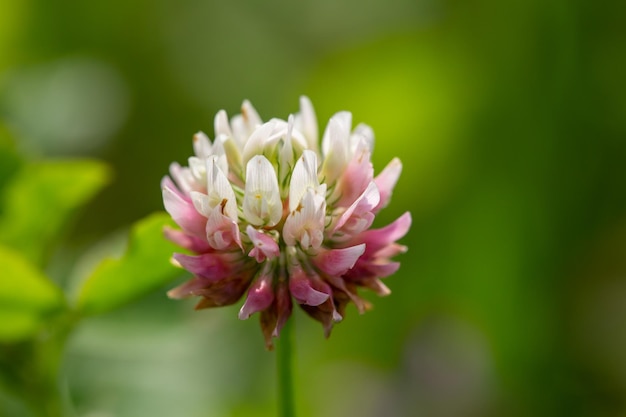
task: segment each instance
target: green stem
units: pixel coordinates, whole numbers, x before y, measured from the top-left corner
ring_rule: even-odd
[[[280,337],[277,343],[277,360],[278,382],[278,412],[279,417],[295,417],[295,412],[293,390],[292,363],[292,328],[293,317],[284,324]]]

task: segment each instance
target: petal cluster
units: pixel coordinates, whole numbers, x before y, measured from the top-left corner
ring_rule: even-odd
[[[163,204],[180,229],[165,229],[165,236],[187,251],[173,254],[173,261],[193,274],[193,278],[167,294],[173,298],[201,297],[196,309],[233,304],[247,294],[239,313],[242,320],[258,312],[268,348],[291,314],[294,302],[322,324],[328,337],[334,324],[344,317],[346,304],[353,302],[361,313],[369,306],[357,293],[358,287],[367,287],[382,296],[391,293],[381,280],[397,271],[400,263],[392,261],[393,257],[406,251],[406,247],[395,242],[406,234],[412,220],[408,212],[386,227],[371,230],[376,213],[387,205],[402,168],[400,161],[394,158],[376,177],[370,160],[375,136],[369,126],[361,124],[353,128],[350,112],[339,112],[330,119],[322,135],[320,148],[317,120],[309,98],[301,97],[299,112],[286,120],[272,119],[264,123],[250,102],[244,101],[240,114],[229,119],[224,110],[217,113],[214,123],[215,136],[212,141],[202,131],[193,136],[194,156],[190,157],[187,166],[171,163],[170,174],[162,179]]]

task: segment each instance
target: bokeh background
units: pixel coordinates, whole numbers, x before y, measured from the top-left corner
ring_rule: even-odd
[[[92,157],[106,161],[116,174],[112,182],[71,224],[47,271],[65,286],[71,286],[91,259],[118,249],[129,223],[162,208],[159,183],[171,161],[184,162],[191,153],[191,135],[199,130],[213,133],[213,116],[220,108],[235,115],[243,99],[250,99],[265,120],[297,112],[299,94],[312,98],[321,125],[337,110],[352,110],[355,122],[369,123],[377,133],[373,161],[378,172],[396,154],[405,164],[391,204],[376,220],[382,226],[409,209],[415,222],[403,242],[410,247],[399,272],[385,281],[394,294],[374,301],[375,309],[360,317],[353,307],[326,341],[319,325],[296,311],[296,391],[299,416],[391,416],[461,417],[469,416],[626,416],[626,2],[619,1],[545,0],[318,0],[314,1],[98,0],[0,0],[0,124],[29,158]],[[271,416],[275,414],[274,354],[265,351],[256,318],[239,322],[236,307],[193,313],[193,303],[168,301],[163,289],[124,309],[85,321],[70,341],[63,369],[78,417],[184,416]]]

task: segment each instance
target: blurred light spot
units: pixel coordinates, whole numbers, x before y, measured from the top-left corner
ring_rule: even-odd
[[[390,392],[388,382],[384,375],[375,369],[359,363],[346,361],[344,362],[334,362],[322,368],[314,375],[321,379],[310,385],[314,390],[309,389],[308,399],[311,403],[305,407],[313,411],[311,415],[330,417],[361,416],[359,417],[398,416],[395,414],[386,412],[382,413],[378,406],[384,398]],[[319,398],[325,398],[321,402]]]
[[[606,281],[597,277],[580,292],[579,310],[575,322],[579,324],[575,327],[576,336],[584,354],[584,361],[593,363],[594,367],[611,376],[611,380],[618,382],[621,390],[626,390],[626,334],[624,330],[626,326],[626,280],[620,279]]]
[[[72,154],[93,152],[99,148],[117,132],[127,118],[129,110],[129,91],[119,73],[107,63],[87,58],[74,58],[34,67],[15,70],[6,76],[6,93],[2,103],[7,122],[16,132],[21,141],[20,145],[28,150],[49,154]]]
[[[405,361],[405,372],[396,391],[398,398],[389,405],[401,408],[396,415],[420,415],[436,417],[455,417],[487,415],[492,400],[495,396],[493,392],[493,369],[492,358],[485,338],[476,328],[465,322],[450,317],[436,316],[427,320],[419,327],[408,345]]]
[[[475,109],[481,99],[479,92],[483,81],[474,58],[453,42],[435,32],[414,32],[382,38],[329,56],[312,74],[309,90],[320,120],[340,109],[351,109],[355,123],[364,122],[374,129],[376,136],[376,150],[373,155],[374,165],[380,168],[395,156],[400,156],[404,164],[404,171],[394,197],[405,203],[410,203],[413,214],[434,209],[444,200],[463,173],[464,150]]]

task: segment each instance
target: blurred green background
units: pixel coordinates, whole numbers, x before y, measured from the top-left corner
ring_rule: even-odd
[[[335,111],[352,110],[355,122],[371,124],[376,134],[374,161],[377,172],[396,154],[405,166],[390,206],[380,214],[376,224],[383,225],[410,209],[415,224],[403,242],[410,247],[399,273],[385,281],[394,293],[384,300],[369,296],[376,308],[361,317],[353,307],[326,341],[320,326],[296,310],[297,343],[296,388],[298,411],[302,417],[389,416],[626,416],[626,27],[626,2],[567,0],[358,0],[277,1],[136,0],[132,1],[0,0],[0,124],[27,158],[94,157],[110,164],[115,178],[69,226],[46,271],[65,286],[71,286],[94,256],[118,250],[121,234],[131,222],[162,208],[159,182],[172,161],[184,162],[191,153],[191,135],[200,129],[213,135],[213,116],[220,108],[235,115],[243,99],[250,99],[265,120],[297,112],[299,94],[310,96],[322,126]],[[63,368],[77,416],[271,416],[275,414],[274,353],[266,353],[256,318],[241,322],[236,318],[239,306],[193,313],[191,303],[170,301],[164,294],[167,287],[124,309],[84,321],[70,341]],[[19,406],[0,395],[1,410],[21,416]]]

